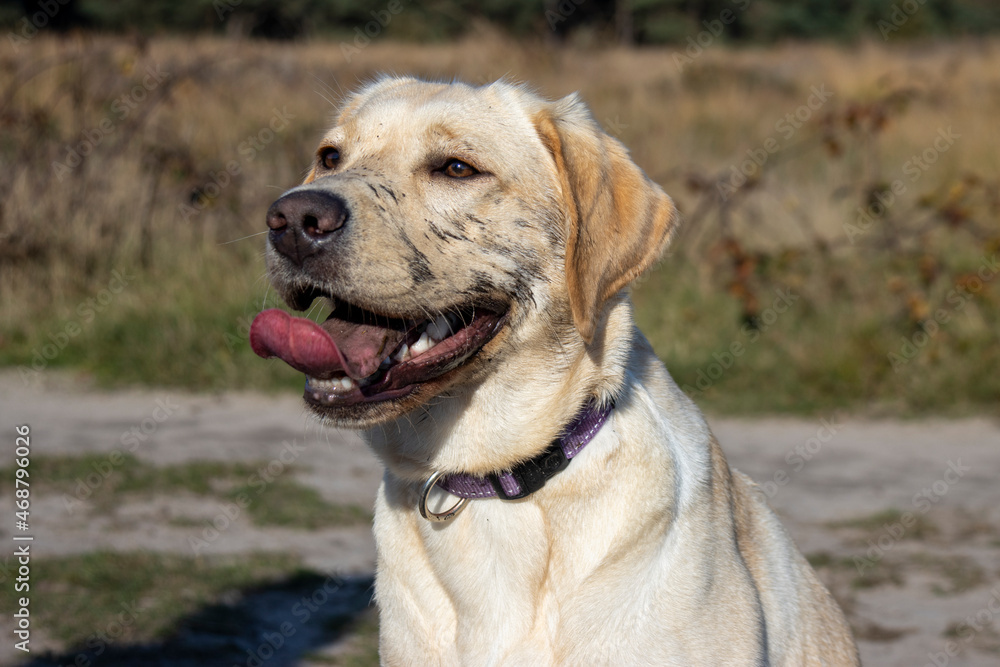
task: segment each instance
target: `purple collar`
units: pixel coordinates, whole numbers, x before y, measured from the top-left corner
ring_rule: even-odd
[[[603,406],[590,401],[563,431],[560,437],[553,441],[543,453],[519,464],[508,471],[480,477],[464,474],[449,475],[438,480],[437,485],[453,495],[466,499],[497,497],[507,500],[514,500],[526,497],[544,486],[547,480],[567,467],[570,460],[580,453],[599,431],[606,421],[614,406],[613,401]]]

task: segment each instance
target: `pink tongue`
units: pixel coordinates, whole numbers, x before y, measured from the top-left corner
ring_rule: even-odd
[[[370,324],[361,324],[332,319],[320,325],[306,318],[294,317],[279,309],[270,309],[260,313],[252,324],[249,337],[253,351],[263,358],[278,357],[296,369],[316,378],[327,378],[338,372],[343,372],[353,379],[359,380],[374,374],[385,355],[391,352],[405,338],[406,332]]]

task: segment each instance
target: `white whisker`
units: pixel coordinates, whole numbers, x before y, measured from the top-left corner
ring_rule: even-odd
[[[268,229],[260,232],[248,235],[243,237],[228,241],[219,243],[218,245],[226,245],[234,243],[268,233]]]

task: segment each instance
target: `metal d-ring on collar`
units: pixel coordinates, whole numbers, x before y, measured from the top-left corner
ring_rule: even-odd
[[[445,522],[457,516],[465,507],[469,499],[477,498],[498,497],[505,500],[515,500],[526,497],[544,486],[547,480],[567,467],[569,463],[593,438],[605,423],[614,405],[613,401],[602,405],[593,400],[582,410],[564,430],[560,437],[555,440],[538,456],[523,462],[504,472],[480,477],[464,474],[445,475],[440,471],[434,472],[422,487],[418,504],[418,509],[422,517],[430,521]],[[431,490],[436,485],[461,499],[447,511],[437,513],[428,509],[427,502]]]
[[[421,515],[424,519],[434,522],[446,522],[458,515],[464,509],[468,502],[469,498],[464,497],[460,498],[456,504],[444,512],[436,513],[430,510],[427,506],[427,501],[431,490],[437,483],[444,473],[436,470],[424,484],[421,490],[418,508]]]

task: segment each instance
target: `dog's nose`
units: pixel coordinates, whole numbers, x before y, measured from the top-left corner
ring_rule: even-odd
[[[325,245],[334,237],[337,230],[344,226],[349,216],[349,211],[343,199],[327,192],[306,190],[288,194],[275,201],[267,212],[267,224],[270,230],[269,236],[276,250],[300,266],[306,258],[322,251]]]

